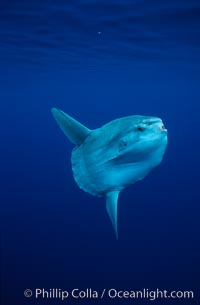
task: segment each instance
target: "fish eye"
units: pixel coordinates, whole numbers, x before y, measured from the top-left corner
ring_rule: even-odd
[[[141,132],[145,130],[146,129],[142,126],[138,126],[137,129],[140,133]]]

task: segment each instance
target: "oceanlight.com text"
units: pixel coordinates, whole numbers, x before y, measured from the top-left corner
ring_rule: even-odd
[[[157,288],[154,290],[152,290],[145,288],[141,290],[121,290],[113,288],[107,289],[108,288],[98,289],[89,288],[83,289],[76,288],[72,289],[67,289],[53,288],[49,289],[41,288],[37,288],[33,290],[31,289],[27,289],[24,291],[24,295],[26,298],[45,299],[43,300],[54,299],[59,299],[63,301],[70,299],[101,299],[105,298],[114,300],[115,299],[146,299],[150,301],[154,301],[158,299],[194,299],[194,292],[190,290],[183,290],[185,291],[177,290],[161,290]]]

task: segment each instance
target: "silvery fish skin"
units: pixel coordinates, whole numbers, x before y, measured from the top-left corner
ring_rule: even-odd
[[[155,167],[161,162],[167,145],[167,132],[161,119],[156,117],[135,115],[117,119],[110,122],[97,129],[91,130],[86,127],[72,117],[60,110],[53,108],[52,113],[56,121],[70,141],[76,145],[73,150],[71,159],[74,178],[79,187],[86,192],[98,196],[104,196],[106,199],[106,207],[115,231],[116,236],[118,239],[117,222],[117,206],[119,193],[127,186],[141,180]]]

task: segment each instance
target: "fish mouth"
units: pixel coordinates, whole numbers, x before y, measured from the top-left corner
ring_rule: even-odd
[[[161,119],[158,120],[153,122],[153,124],[156,124],[154,125],[156,129],[162,132],[165,132],[166,134],[167,130],[167,129]]]
[[[162,122],[159,127],[160,130],[166,132],[167,132],[167,129],[166,129],[164,124]]]
[[[167,132],[167,130],[163,122],[160,118],[156,118],[155,116],[155,118],[141,122],[144,123],[140,125],[142,126],[139,126],[138,131],[140,127],[140,131],[141,131],[142,127],[143,127],[144,130],[145,128],[146,127],[150,127],[153,126],[157,129],[158,129],[163,132],[163,131],[166,132]],[[145,127],[144,126],[142,125],[145,125]]]

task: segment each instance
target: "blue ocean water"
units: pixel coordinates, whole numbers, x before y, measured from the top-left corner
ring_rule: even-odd
[[[200,93],[200,1],[119,0],[45,1],[7,1],[1,0],[0,5],[0,49],[1,151],[1,255],[1,305],[66,303],[71,304],[149,304],[150,300],[110,299],[45,300],[26,299],[23,294],[24,289],[46,288],[79,289],[91,288],[95,290],[115,288],[121,290],[163,289],[174,290],[193,290],[196,297],[192,300],[164,300],[168,304],[198,304],[200,267],[199,263],[200,251],[199,247],[200,225],[199,219],[200,207],[199,173],[200,167],[199,107]],[[90,128],[96,128],[115,118],[136,114],[160,116],[168,130],[169,143],[162,163],[148,177],[123,191],[119,199],[119,240],[116,241],[105,207],[104,200],[82,192],[74,182],[71,169],[70,156],[73,147],[58,128],[50,112],[51,106],[62,109]]]

